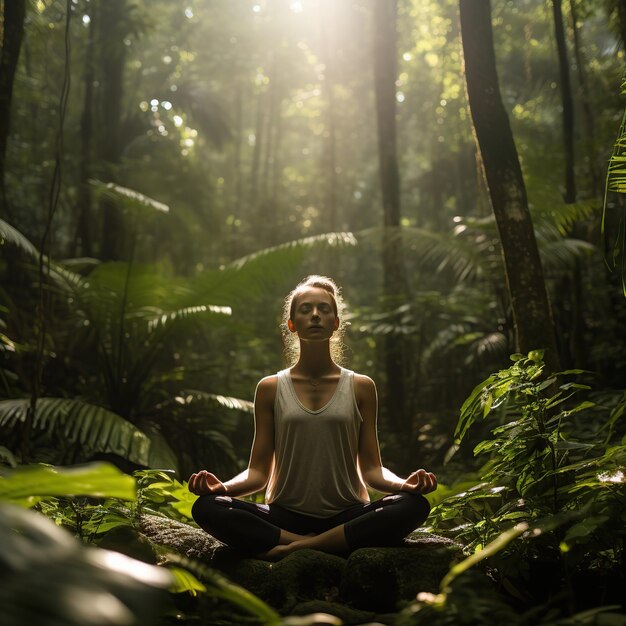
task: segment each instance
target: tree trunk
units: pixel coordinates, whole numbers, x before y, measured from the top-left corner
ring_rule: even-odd
[[[485,175],[502,245],[507,283],[513,314],[517,350],[525,353],[534,349],[545,349],[545,359],[549,368],[557,370],[559,362],[555,336],[542,268],[529,210],[525,186],[509,121],[500,96],[492,34],[490,0],[460,0],[460,12],[467,92],[477,141],[482,158]]]
[[[99,0],[99,41],[100,63],[102,71],[99,104],[99,111],[101,120],[100,155],[103,161],[105,181],[115,181],[117,166],[121,157],[122,147],[121,128],[124,74],[126,55],[126,47],[124,40],[129,30],[128,20],[129,16],[125,0]],[[120,210],[114,201],[105,197],[102,201],[103,224],[101,256],[104,260],[120,260],[124,254],[124,226],[123,217]]]
[[[319,4],[320,31],[322,58],[325,68],[323,74],[323,90],[326,95],[326,120],[327,138],[324,158],[322,179],[327,179],[326,199],[325,206],[326,221],[328,225],[327,230],[335,232],[340,229],[341,220],[337,212],[337,187],[336,112],[334,97],[334,84],[331,73],[334,66],[331,56],[332,46],[329,45],[328,36],[328,22],[332,23],[332,14],[327,21],[326,17],[332,9],[332,3],[327,0]]]
[[[10,126],[11,106],[14,81],[22,42],[24,34],[24,25],[26,9],[26,0],[3,0],[3,19],[2,48],[0,56],[0,215],[12,219],[6,196],[5,179],[6,153]]]
[[[400,242],[397,235],[400,224],[400,183],[396,149],[396,90],[395,83],[397,75],[396,42],[396,0],[374,0],[372,25],[379,162],[384,220],[383,249],[383,285],[387,309],[393,309],[406,301],[406,279]],[[384,342],[386,381],[385,401],[390,424],[397,435],[407,436],[410,432],[410,418],[406,410],[405,378],[407,374],[402,337],[393,333],[387,333]]]
[[[91,173],[93,124],[94,84],[95,79],[94,56],[94,37],[97,4],[93,3],[88,8],[90,20],[88,27],[88,39],[85,54],[84,80],[85,88],[83,103],[83,109],[80,122],[80,150],[81,156],[79,168],[79,177],[78,204],[79,218],[77,238],[81,256],[93,256],[92,237],[92,195],[89,183]]]
[[[600,180],[601,176],[596,161],[596,154],[595,125],[591,103],[591,96],[587,80],[585,64],[585,60],[583,56],[580,38],[580,33],[577,20],[577,0],[570,0],[570,5],[575,58],[576,60],[578,80],[580,88],[581,101],[587,149],[587,157],[589,160],[589,176],[591,191],[593,197],[598,197],[601,191],[600,186]]]
[[[562,117],[565,166],[565,188],[564,199],[565,203],[570,204],[576,202],[576,194],[574,164],[574,113],[569,66],[562,12],[562,0],[552,0],[555,35],[559,64],[560,87],[563,113]]]
[[[256,104],[255,139],[252,158],[250,174],[249,197],[248,196],[249,212],[251,215],[255,215],[258,204],[258,193],[259,183],[258,183],[262,149],[264,137],[263,133],[265,124],[266,111],[265,100],[267,96],[266,92],[260,90],[256,99]]]

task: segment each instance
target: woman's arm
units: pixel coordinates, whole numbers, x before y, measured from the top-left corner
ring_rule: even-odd
[[[209,494],[227,494],[231,496],[240,496],[255,493],[261,490],[266,486],[269,476],[273,459],[274,449],[274,404],[277,382],[276,376],[270,376],[261,380],[257,386],[254,403],[255,425],[255,433],[248,468],[228,481],[223,483],[213,474],[204,470],[191,476],[189,482],[189,490],[198,495]]]
[[[435,490],[437,483],[434,475],[421,469],[414,472],[406,479],[399,477],[382,465],[377,433],[377,408],[378,404],[375,384],[369,377],[355,374],[354,379],[355,394],[359,410],[363,419],[360,431],[358,458],[361,473],[367,485],[380,492],[387,493],[403,490],[418,493],[427,493]]]

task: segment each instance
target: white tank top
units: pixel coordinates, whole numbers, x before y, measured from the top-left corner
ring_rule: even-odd
[[[362,419],[356,403],[353,381],[354,372],[341,367],[341,373],[335,393],[326,405],[315,411],[306,408],[297,397],[288,369],[279,371],[274,409],[274,460],[266,493],[266,502],[278,504],[284,508],[315,517],[330,517],[355,504],[369,502],[369,497],[357,465],[359,433]]]

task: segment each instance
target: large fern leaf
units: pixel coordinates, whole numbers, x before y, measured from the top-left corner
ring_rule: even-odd
[[[5,221],[0,219],[0,244],[7,243],[14,245],[34,258],[39,258],[39,252],[35,246],[22,233]]]
[[[187,405],[193,402],[203,401],[212,404],[218,404],[228,409],[244,411],[252,414],[254,410],[254,404],[250,401],[234,397],[210,393],[199,390],[186,390],[176,397],[174,401],[182,405]]]
[[[95,451],[115,453],[140,465],[148,465],[150,445],[150,440],[147,435],[125,419],[114,413],[103,408],[74,399],[58,398],[41,398],[37,401],[33,425],[37,429],[54,432],[59,436],[86,446]],[[25,421],[30,403],[30,399],[10,399],[0,401],[0,427],[14,428],[17,423]]]
[[[115,200],[125,208],[134,211],[144,211],[147,209],[168,213],[170,209],[168,205],[147,196],[135,190],[111,182],[105,183],[95,179],[89,181],[96,191],[96,195],[101,195],[109,197]]]
[[[238,259],[218,270],[208,270],[200,274],[190,283],[189,304],[208,302],[231,305],[244,301],[249,302],[253,298],[263,293],[267,288],[284,282],[286,278],[292,282],[294,278],[293,274],[303,260],[307,252],[316,249],[348,248],[357,245],[357,240],[354,234],[349,232],[336,232],[302,238],[264,249]]]

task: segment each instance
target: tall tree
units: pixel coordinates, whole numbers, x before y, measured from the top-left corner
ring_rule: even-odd
[[[384,224],[383,237],[383,285],[387,307],[393,308],[406,299],[407,284],[400,243],[397,233],[400,226],[400,182],[396,142],[396,81],[397,77],[396,22],[396,0],[374,0],[372,19],[373,45],[379,164]],[[410,417],[407,413],[405,382],[406,378],[405,357],[402,338],[389,332],[385,337],[384,350],[385,354],[386,386],[385,402],[391,426],[396,433],[408,434],[410,425]]]
[[[97,24],[101,74],[99,91],[100,137],[100,157],[104,163],[104,175],[107,180],[115,180],[116,166],[120,160],[123,146],[121,125],[123,112],[124,77],[127,46],[125,40],[132,29],[131,15],[127,6],[127,0],[98,0],[99,7]],[[123,220],[120,210],[112,199],[105,196],[102,201],[103,224],[101,257],[106,260],[118,260],[122,258],[124,245]]]
[[[578,0],[570,0],[570,11],[571,15],[573,39],[578,79],[580,90],[582,110],[587,148],[587,156],[589,160],[589,172],[591,193],[595,196],[600,192],[600,175],[597,165],[595,155],[596,155],[595,122],[591,102],[591,95],[587,78],[586,63],[583,53],[582,46],[580,29],[578,21],[578,9],[577,4]]]
[[[90,18],[87,26],[88,30],[85,54],[83,108],[80,121],[80,147],[81,157],[79,167],[79,188],[77,196],[78,210],[78,226],[75,244],[80,243],[80,254],[89,257],[93,255],[92,240],[92,195],[89,183],[92,165],[93,119],[95,71],[94,58],[95,36],[94,37],[97,4],[93,2],[88,6],[86,15]]]
[[[559,80],[563,112],[562,119],[565,166],[565,184],[564,201],[569,204],[576,201],[576,192],[574,166],[574,111],[568,57],[562,11],[562,0],[552,0],[554,26],[559,66]]]
[[[4,0],[2,12],[2,49],[0,55],[0,215],[11,217],[6,197],[5,180],[5,164],[7,144],[10,128],[11,106],[14,80],[24,33],[24,26],[26,7],[26,0]]]
[[[516,349],[523,352],[538,348],[546,349],[546,361],[550,367],[558,367],[559,361],[551,313],[540,259],[528,205],[525,185],[509,120],[501,99],[493,41],[490,0],[460,0],[460,13],[467,93],[477,142],[480,151],[492,205],[499,232],[515,327]]]
[[[335,231],[339,229],[340,220],[337,210],[337,186],[336,113],[334,93],[332,47],[329,42],[329,25],[334,17],[332,3],[327,1],[320,2],[319,9],[321,49],[324,67],[322,84],[326,97],[326,131],[327,139],[324,153],[323,174],[322,178],[327,180],[326,204],[327,227],[328,231]]]

